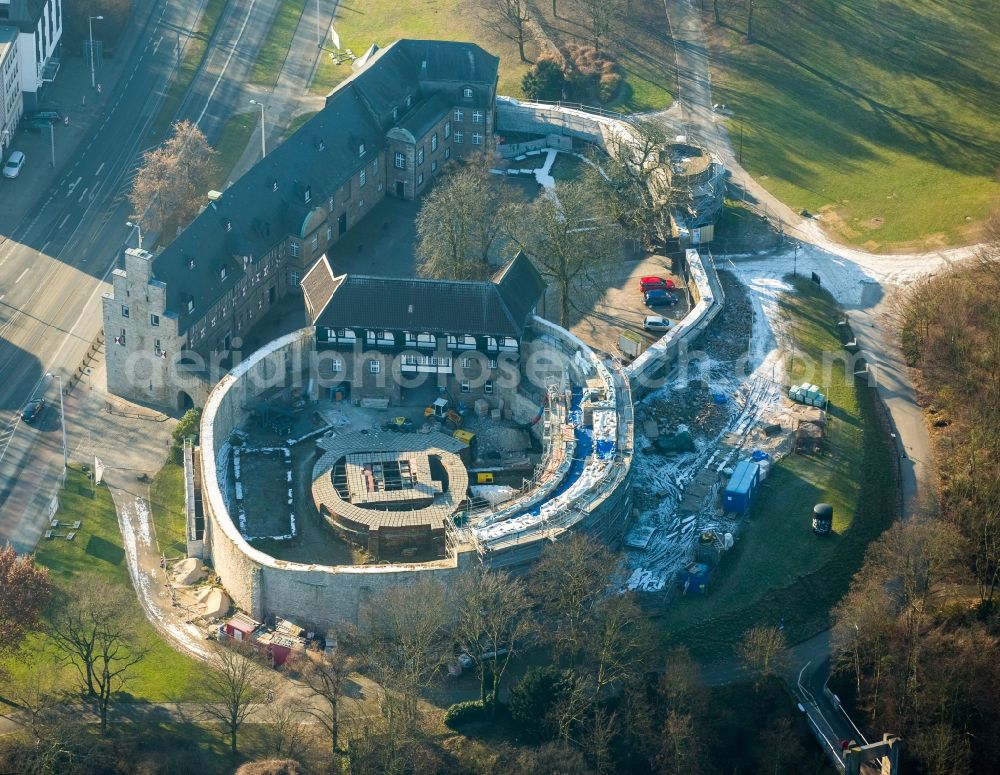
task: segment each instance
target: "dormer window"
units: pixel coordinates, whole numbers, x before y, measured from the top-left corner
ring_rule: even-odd
[[[190,298],[187,303],[187,307],[188,313],[192,313],[194,310],[194,302],[193,298]]]
[[[365,156],[366,150],[365,145],[366,144],[363,143],[359,144],[359,148],[358,152],[359,154],[359,158],[363,158]]]
[[[189,257],[188,260],[188,268],[192,270],[195,268],[195,260],[193,257]]]
[[[470,100],[473,96],[473,89],[470,87],[465,87],[463,90],[463,97]]]
[[[219,272],[220,278],[221,280],[225,280],[227,276],[227,268],[223,265],[222,267],[221,265]]]
[[[394,122],[398,120],[398,107],[393,107],[392,112],[392,118],[393,122]]]
[[[406,108],[410,108],[412,104],[412,97],[411,95],[407,95],[405,99],[405,104]]]
[[[308,204],[311,200],[311,187],[307,185],[304,191],[304,202]]]
[[[232,223],[230,219],[225,219],[224,222],[224,227],[227,232],[231,232],[232,230]]]
[[[272,179],[271,184],[271,190],[276,192],[278,189],[278,183],[276,179]]]

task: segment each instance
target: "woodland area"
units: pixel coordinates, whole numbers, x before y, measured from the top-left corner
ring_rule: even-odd
[[[869,548],[864,567],[854,578],[850,592],[835,610],[834,640],[843,688],[865,714],[872,730],[891,731],[907,740],[904,748],[914,770],[939,775],[992,771],[1000,754],[1000,706],[995,702],[1000,685],[1000,620],[996,600],[1000,571],[1000,359],[1000,213],[989,220],[984,246],[976,260],[902,291],[896,303],[900,341],[909,364],[915,368],[935,451],[938,481],[936,503],[925,504],[924,513],[894,526]]]

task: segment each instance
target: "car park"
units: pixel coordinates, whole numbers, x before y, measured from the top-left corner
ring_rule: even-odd
[[[645,292],[651,290],[673,290],[676,286],[673,280],[657,276],[645,276],[640,279],[640,289]]]
[[[664,306],[671,306],[677,303],[677,296],[664,290],[651,290],[644,293],[644,300],[647,307]]]
[[[21,415],[22,420],[27,423],[33,423],[37,418],[45,407],[45,403],[44,399],[38,398],[28,402],[23,409]]]
[[[19,175],[26,160],[25,154],[20,151],[13,151],[8,158],[2,169],[3,177],[10,178],[15,178]]]
[[[657,332],[665,332],[675,325],[670,319],[657,315],[649,315],[644,318],[643,328],[648,331]]]

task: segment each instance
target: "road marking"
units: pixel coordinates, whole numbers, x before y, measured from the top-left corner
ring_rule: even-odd
[[[15,284],[19,283],[21,279],[23,279],[30,269],[30,267],[26,267],[18,277],[15,281],[14,285]]]
[[[56,229],[60,229],[65,225],[66,221],[70,218],[70,213],[67,213],[58,225]]]
[[[70,196],[73,192],[78,184],[83,180],[81,175],[77,180],[70,184],[69,188],[68,186],[67,196]]]
[[[153,49],[152,53],[155,54],[163,40],[163,36],[161,35],[156,41],[153,47]]]
[[[86,187],[83,191],[81,195],[77,201],[82,203],[82,202],[86,194],[90,187]]]
[[[204,107],[194,124],[199,127],[209,107],[216,91],[224,77],[230,63],[239,46],[240,41],[250,18],[256,0],[251,0],[246,16],[236,38],[231,50],[219,75],[209,94]]]
[[[95,172],[95,176],[99,176],[105,165],[105,162],[102,162],[99,166]]]

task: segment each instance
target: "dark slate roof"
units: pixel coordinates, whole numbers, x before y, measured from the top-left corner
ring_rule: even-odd
[[[408,131],[416,141],[425,134],[441,119],[445,112],[455,103],[443,94],[437,93],[422,103],[399,123],[399,128]]]
[[[524,325],[547,287],[543,278],[529,258],[520,250],[511,262],[510,262],[494,276],[493,281],[496,285],[500,295],[515,321]]]
[[[497,276],[506,284],[506,295],[512,299],[515,309],[509,308],[502,285],[492,281],[459,281],[343,275],[333,280],[336,284],[326,304],[313,321],[316,325],[332,329],[351,328],[402,330],[418,333],[521,337],[529,314],[544,289],[544,283],[534,283],[531,278],[532,271],[541,280],[527,258],[520,254]],[[537,291],[533,298],[528,298],[532,288]]]
[[[419,113],[423,80],[453,81],[491,87],[495,82],[499,60],[472,43],[401,40],[375,53],[369,65],[350,76],[328,95],[325,108],[230,186],[154,259],[153,275],[167,285],[167,309],[177,313],[180,333],[184,333],[241,280],[254,263],[290,234],[302,235],[304,223],[315,208],[324,207],[329,196],[385,145],[386,117],[394,106],[403,107],[406,94],[412,94]],[[364,142],[367,152],[363,161],[358,154],[358,145]],[[227,266],[226,279],[221,279],[220,267]],[[193,312],[188,313],[188,300],[194,300]],[[308,187],[310,202],[304,199]],[[250,259],[245,269],[243,257]]]

